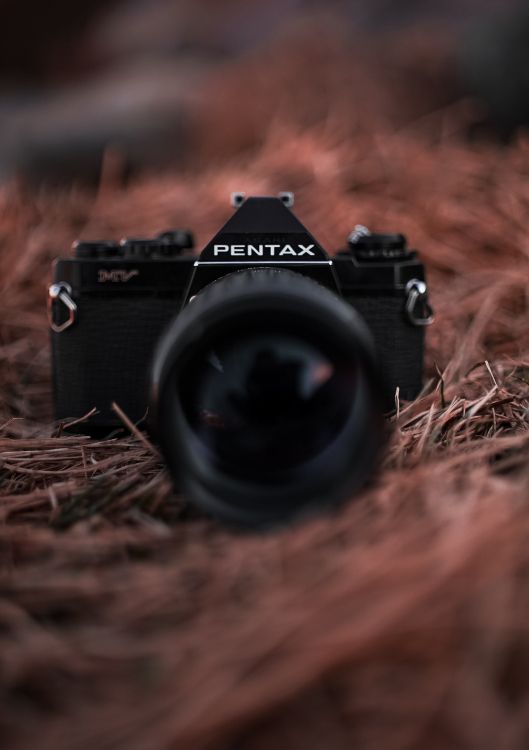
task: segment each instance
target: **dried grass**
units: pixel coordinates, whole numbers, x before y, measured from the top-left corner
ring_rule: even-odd
[[[397,132],[353,122],[345,134],[341,114],[307,130],[274,120],[263,144],[252,152],[179,176],[149,176],[124,187],[105,177],[96,196],[78,187],[66,192],[36,191],[12,183],[0,193],[0,493],[0,731],[5,747],[81,750],[92,748],[303,748],[520,750],[529,746],[529,421],[529,143],[522,138],[507,148],[466,144],[458,137],[453,108],[429,120],[427,138],[412,125]],[[101,441],[71,435],[51,422],[48,351],[44,299],[50,261],[78,235],[118,237],[126,233],[148,233],[173,225],[193,226],[202,242],[228,214],[226,195],[243,187],[248,193],[295,189],[298,212],[327,246],[337,247],[355,222],[406,232],[428,264],[437,321],[429,333],[426,392],[413,404],[400,404],[385,465],[374,485],[338,513],[269,536],[235,535],[206,520],[189,517],[153,451],[132,433]]]

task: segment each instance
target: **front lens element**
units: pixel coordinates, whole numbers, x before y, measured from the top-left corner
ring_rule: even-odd
[[[350,413],[355,391],[356,367],[349,361],[344,361],[298,336],[269,332],[233,334],[218,341],[196,358],[184,379],[181,399],[188,422],[208,458],[216,468],[233,476],[270,482],[279,481],[284,472],[295,470],[316,457],[336,440],[344,426]]]

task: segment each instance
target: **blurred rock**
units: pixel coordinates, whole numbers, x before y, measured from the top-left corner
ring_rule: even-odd
[[[321,0],[268,0],[264,3],[253,0],[174,0],[140,0],[126,2],[111,9],[94,29],[87,42],[87,47],[94,57],[105,60],[106,64],[132,60],[170,58],[186,56],[213,59],[229,56],[236,56],[255,47],[290,24],[293,18],[325,7]],[[336,5],[336,0],[331,0],[326,5],[332,7]]]
[[[46,5],[35,7],[33,22],[24,35],[25,5],[7,4],[16,35],[7,41],[0,53],[4,94],[0,93],[0,177],[17,172],[38,180],[97,180],[106,149],[120,154],[125,168],[170,166],[192,158],[194,148],[209,157],[255,145],[276,117],[288,117],[303,127],[325,120],[330,111],[342,112],[344,84],[333,94],[333,79],[348,79],[351,102],[361,101],[364,118],[373,113],[397,128],[455,100],[461,93],[450,77],[447,51],[436,42],[445,28],[452,30],[484,8],[496,7],[500,0],[425,0],[354,2],[350,0],[223,0],[128,0],[104,4],[98,0],[80,0],[78,7],[58,1],[49,12]],[[469,49],[465,69],[476,93],[483,95],[504,118],[516,121],[516,116],[504,112],[523,83],[521,68],[514,64],[510,79],[513,96],[499,89],[505,84],[479,56],[491,49],[496,56],[492,65],[502,68],[498,60],[509,53],[507,31],[505,44],[484,34],[482,42]],[[424,37],[422,44],[409,44],[408,26],[417,27]],[[433,21],[439,26],[437,32],[424,25]],[[481,81],[481,70],[491,70]],[[515,0],[503,0],[510,8]]]
[[[462,77],[468,90],[484,103],[486,108],[489,122],[504,136],[509,136],[519,127],[529,125],[529,8],[525,1],[511,4],[499,11],[474,21],[467,29],[460,47],[460,61]]]
[[[159,64],[114,72],[103,78],[93,80],[82,87],[65,89],[47,96],[36,96],[25,101],[12,103],[3,119],[0,147],[0,174],[5,177],[14,172],[20,172],[33,179],[57,181],[75,179],[97,179],[105,151],[111,149],[122,157],[123,165],[126,169],[148,165],[155,167],[178,161],[186,147],[189,129],[188,114],[193,98],[193,91],[204,74],[200,66],[164,66]]]

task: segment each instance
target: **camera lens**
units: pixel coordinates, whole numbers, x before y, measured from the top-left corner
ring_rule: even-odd
[[[231,476],[252,480],[257,475],[262,483],[282,482],[293,471],[315,458],[335,440],[344,426],[357,374],[355,365],[321,350],[317,344],[292,333],[281,333],[280,320],[258,328],[258,320],[251,331],[244,326],[221,337],[199,355],[188,369],[182,382],[181,395],[185,415],[194,434],[212,463]]]
[[[343,500],[361,486],[374,468],[383,433],[378,381],[370,335],[350,305],[314,281],[287,270],[254,269],[228,275],[199,293],[174,321],[160,342],[154,361],[152,410],[162,451],[178,484],[190,500],[225,521],[256,527],[278,524]]]

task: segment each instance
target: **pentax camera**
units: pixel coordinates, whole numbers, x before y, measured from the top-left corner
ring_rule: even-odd
[[[275,525],[338,502],[353,494],[373,472],[384,436],[383,413],[392,409],[396,398],[412,400],[422,388],[424,329],[432,320],[423,265],[401,234],[376,234],[359,225],[352,233],[345,248],[330,256],[291,211],[293,195],[284,192],[277,197],[233,196],[234,214],[198,255],[193,253],[193,235],[180,229],[149,238],[127,238],[119,243],[79,241],[74,246],[74,256],[55,260],[49,300],[56,419],[75,421],[94,411],[89,421],[80,422],[82,429],[101,434],[122,426],[111,404],[116,403],[131,420],[152,430],[177,485],[190,501],[224,521],[255,527]]]

